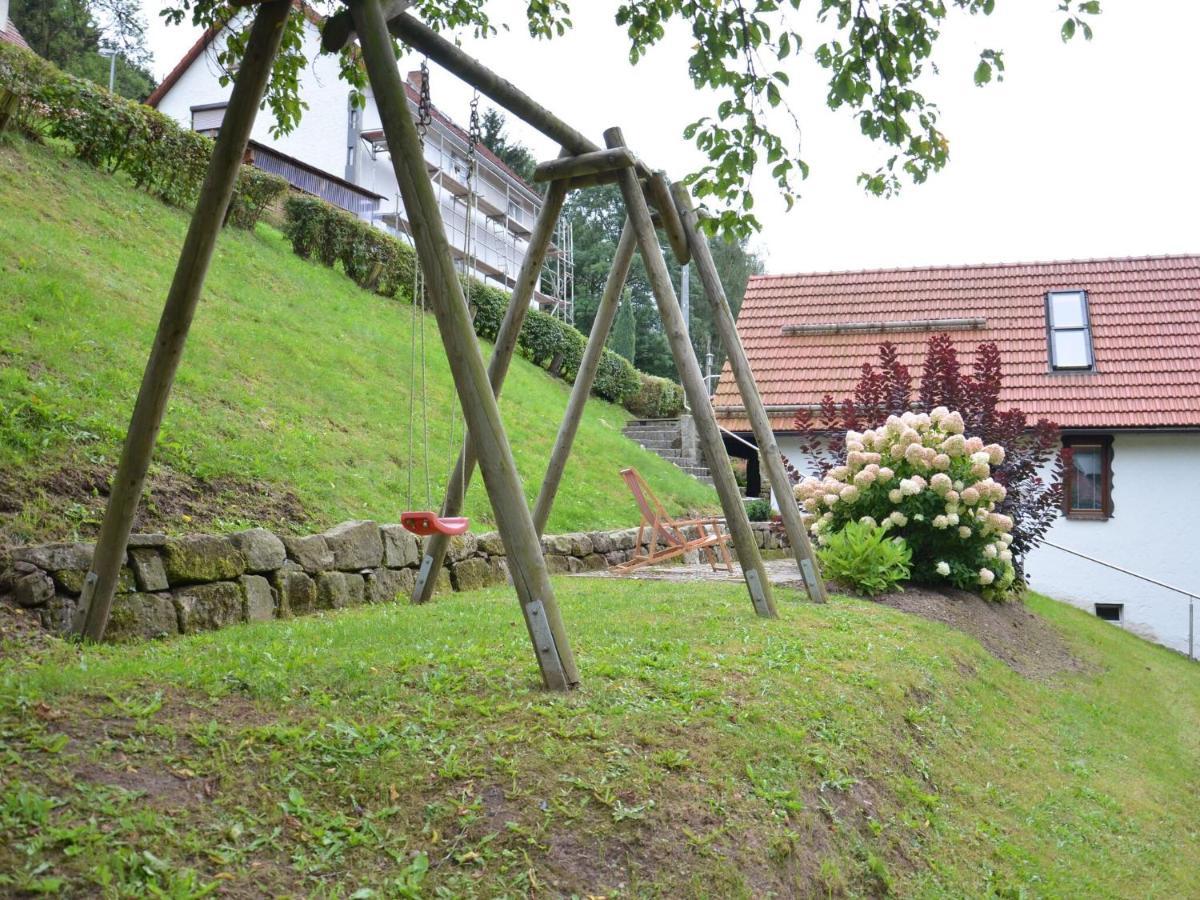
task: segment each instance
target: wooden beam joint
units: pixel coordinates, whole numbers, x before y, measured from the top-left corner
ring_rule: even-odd
[[[544,182],[598,175],[633,166],[637,160],[627,148],[619,147],[550,160],[538,164],[531,179],[535,182]]]

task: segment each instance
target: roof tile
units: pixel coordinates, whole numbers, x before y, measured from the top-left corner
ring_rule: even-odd
[[[782,335],[784,325],[986,316],[984,329],[952,332],[963,366],[971,366],[977,344],[993,340],[1001,351],[1005,380],[1001,404],[1021,407],[1030,418],[1048,417],[1069,428],[1200,427],[1200,256],[1151,257],[758,276],[750,279],[737,326],[767,406],[787,406],[816,403],[826,392],[839,399],[852,393],[863,363],[876,361],[878,345],[890,339],[917,380],[930,332]],[[1066,374],[1049,370],[1044,297],[1049,290],[1087,290],[1095,360],[1095,372]],[[747,420],[729,408],[741,406],[727,363],[713,402],[724,427],[748,431]],[[792,415],[771,413],[772,422],[779,430],[790,430]]]

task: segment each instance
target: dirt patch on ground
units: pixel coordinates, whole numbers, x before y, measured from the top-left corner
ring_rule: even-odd
[[[873,598],[883,605],[949,625],[974,637],[991,653],[1014,670],[1028,678],[1045,679],[1062,673],[1084,671],[1087,667],[1072,654],[1056,630],[1019,601],[992,602],[965,591],[933,589],[914,585],[903,591]]]
[[[222,476],[203,480],[160,465],[151,471],[148,489],[134,522],[134,531],[155,531],[202,530],[219,519],[248,521],[289,530],[312,519],[295,492],[266,482]],[[61,465],[32,478],[22,478],[18,474],[0,472],[0,550],[26,542],[22,536],[35,528],[39,540],[93,539],[97,534],[109,493],[109,481],[113,472],[111,466],[79,462]]]

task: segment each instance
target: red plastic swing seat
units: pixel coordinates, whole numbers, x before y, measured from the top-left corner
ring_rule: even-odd
[[[469,519],[465,517],[440,517],[432,511],[410,511],[401,513],[401,525],[407,530],[417,535],[428,536],[437,533],[453,536],[465,533],[469,527]]]

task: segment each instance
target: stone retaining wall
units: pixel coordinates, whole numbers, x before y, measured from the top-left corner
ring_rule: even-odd
[[[421,540],[398,525],[382,525],[369,521],[351,521],[311,536],[278,536],[260,527],[228,535],[194,535],[132,534],[125,565],[122,569],[106,639],[120,641],[218,629],[234,622],[259,621],[406,598],[411,593],[422,554]],[[36,611],[45,627],[61,633],[76,633],[81,625],[78,599],[92,559],[93,544],[59,543],[13,549],[8,567],[0,565],[0,595],[11,593],[18,605]],[[454,536],[434,592],[463,591],[508,582],[507,554],[497,532]],[[600,569],[629,560],[634,553],[637,528],[618,531],[563,534],[543,537],[545,557],[551,573],[571,573]],[[760,549],[778,549],[787,539],[761,523],[754,523]]]

